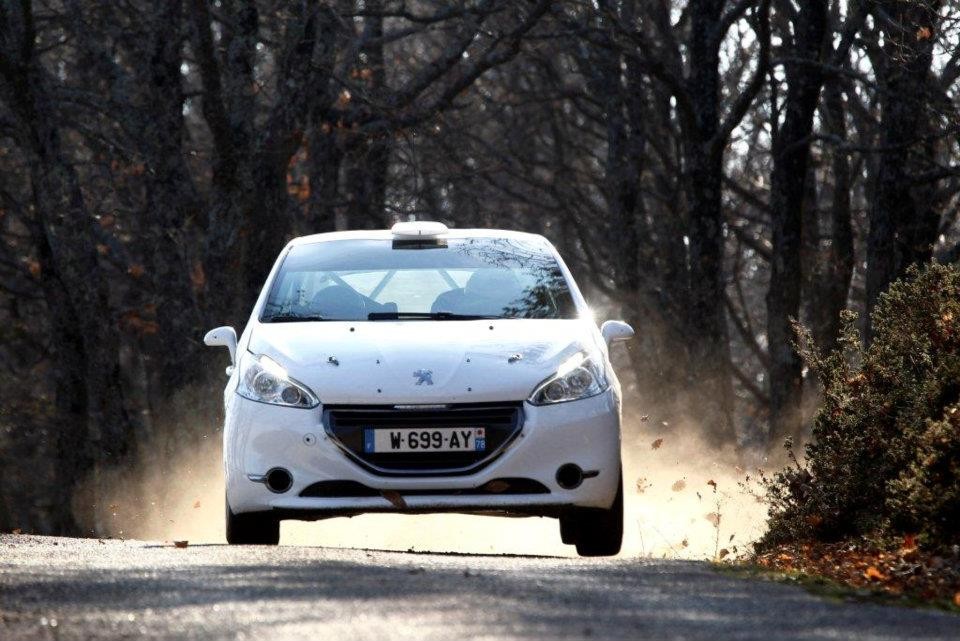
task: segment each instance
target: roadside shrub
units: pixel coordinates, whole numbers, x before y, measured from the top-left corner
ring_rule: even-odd
[[[805,362],[817,373],[823,388],[823,404],[815,419],[811,441],[805,448],[805,460],[777,473],[766,483],[770,507],[770,527],[759,547],[806,538],[833,540],[853,535],[905,532],[924,535],[937,545],[957,540],[957,510],[960,502],[960,437],[956,405],[960,399],[960,271],[955,266],[934,265],[911,269],[903,280],[894,283],[880,299],[872,317],[875,338],[867,350],[861,347],[854,314],[846,312],[839,348],[825,356],[813,345],[809,333],[798,327],[798,343]]]
[[[946,543],[960,542],[960,405],[955,404],[947,409],[942,419],[938,421],[928,421],[924,430],[919,436],[917,450],[913,459],[899,477],[890,483],[888,504],[894,524],[901,530],[923,532],[933,540]]]

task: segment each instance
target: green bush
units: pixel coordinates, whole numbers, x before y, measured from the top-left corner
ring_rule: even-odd
[[[880,299],[872,317],[875,338],[868,349],[861,348],[854,314],[846,312],[840,346],[833,354],[820,355],[806,331],[798,327],[800,351],[808,365],[816,371],[823,387],[823,404],[815,419],[811,442],[806,447],[806,460],[778,473],[766,483],[770,505],[770,527],[759,547],[806,538],[833,540],[853,535],[896,533],[924,534],[935,545],[956,542],[960,531],[960,414],[957,404],[960,399],[960,270],[953,266],[932,265],[911,269],[903,280],[894,283]]]

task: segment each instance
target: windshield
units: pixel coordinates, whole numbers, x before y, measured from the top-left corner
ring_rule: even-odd
[[[569,288],[556,260],[544,244],[515,239],[483,238],[462,238],[437,241],[341,240],[294,246],[284,259],[260,318],[261,322],[287,322],[331,320],[466,320],[482,318],[525,318],[548,319],[576,318],[576,310]]]

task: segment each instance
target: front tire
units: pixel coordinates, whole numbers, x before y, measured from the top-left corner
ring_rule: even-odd
[[[564,543],[575,544],[578,554],[585,557],[613,556],[619,553],[622,545],[623,531],[623,483],[621,478],[613,505],[608,509],[584,508],[575,508],[570,512],[561,516],[560,522],[561,538]]]
[[[280,520],[269,514],[260,513],[240,514],[234,514],[227,503],[226,510],[226,538],[229,545],[278,545],[280,533]]]

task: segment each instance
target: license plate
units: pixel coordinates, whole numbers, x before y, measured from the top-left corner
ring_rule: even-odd
[[[485,429],[481,427],[459,427],[455,428],[389,429],[364,429],[364,453],[448,452],[463,451],[485,451]]]

